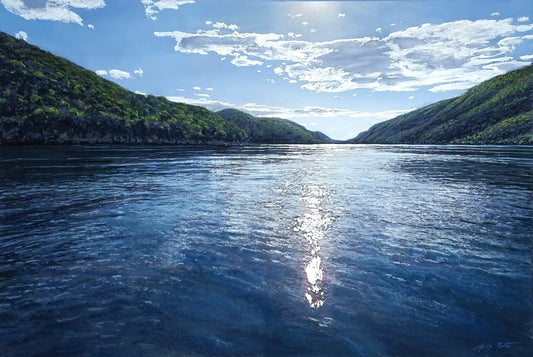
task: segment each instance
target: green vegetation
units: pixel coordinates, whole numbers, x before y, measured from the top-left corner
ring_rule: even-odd
[[[371,128],[350,141],[356,143],[391,143],[414,144],[533,144],[533,65],[496,77],[470,89],[464,94],[458,97],[439,102],[375,125]]]
[[[334,141],[321,132],[311,132],[304,127],[294,122],[285,119],[277,118],[259,118],[235,109],[225,109],[216,113],[229,122],[235,124],[247,133],[250,142],[255,143],[284,144],[288,143],[301,144],[330,143]]]
[[[82,68],[62,58],[0,32],[0,144],[8,144],[59,143],[63,144],[82,143],[141,143],[164,144],[228,143],[246,141],[246,134],[233,124],[227,122],[205,108],[172,102],[163,97],[147,96],[136,94],[100,77],[93,72]]]

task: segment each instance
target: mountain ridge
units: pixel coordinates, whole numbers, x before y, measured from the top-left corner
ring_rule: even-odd
[[[371,144],[533,144],[533,64],[519,69],[497,76],[471,88],[463,95],[431,104],[389,120],[374,125],[370,129],[347,141],[348,143]]]
[[[290,120],[272,117],[255,117],[248,113],[232,108],[228,108],[215,113],[227,121],[236,125],[246,132],[250,143],[267,144],[317,144],[332,143],[337,142],[323,133],[310,131],[303,126]]]
[[[172,102],[165,98],[151,95],[146,96],[134,93],[83,68],[65,59],[4,33],[0,31],[0,141],[1,145],[14,144],[203,144],[228,144],[246,142],[246,134],[235,125],[227,122],[212,112],[202,107]]]

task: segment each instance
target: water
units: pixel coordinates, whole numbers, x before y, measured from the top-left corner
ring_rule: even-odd
[[[532,309],[533,153],[532,147],[328,146],[271,146],[228,148],[173,147],[0,147],[0,350],[3,356],[55,355],[146,356],[200,355],[427,356],[527,356],[533,351]]]

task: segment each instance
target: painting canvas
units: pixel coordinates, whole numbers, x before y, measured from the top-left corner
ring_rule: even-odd
[[[229,0],[0,0],[0,356],[533,356],[533,280],[532,275],[533,205],[533,3],[520,0],[265,1]]]

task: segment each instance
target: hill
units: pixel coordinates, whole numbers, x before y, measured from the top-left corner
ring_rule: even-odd
[[[100,77],[93,72],[76,65],[63,58],[59,57],[0,32],[0,144],[18,144],[51,143],[64,144],[87,143],[141,143],[164,144],[229,143],[244,141],[247,135],[234,125],[227,122],[205,108],[172,102],[163,97],[147,96],[136,94]]]
[[[247,113],[234,109],[225,109],[215,113],[227,121],[233,123],[246,132],[250,142],[254,143],[275,144],[306,144],[331,143],[335,141],[320,132],[313,132],[308,130],[303,126],[289,120],[278,118],[274,118],[254,117]]]
[[[357,143],[444,144],[533,144],[533,65],[498,76],[470,89],[464,94],[458,97],[442,101],[419,109],[375,125],[367,131],[360,134],[348,142]]]

